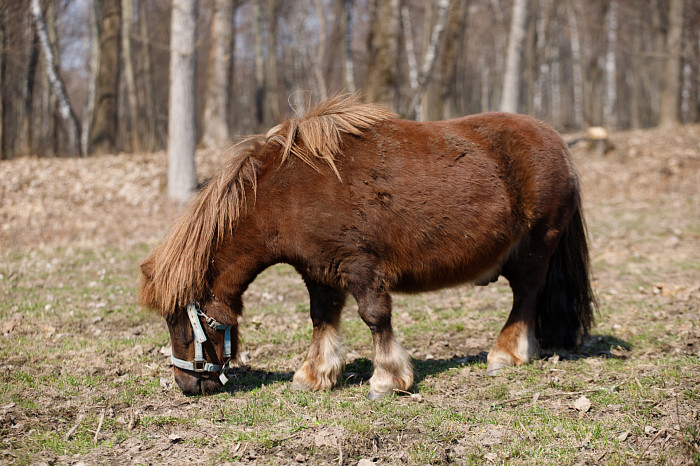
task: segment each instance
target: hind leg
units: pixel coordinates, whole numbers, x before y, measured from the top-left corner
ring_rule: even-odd
[[[547,259],[529,263],[518,263],[516,269],[506,267],[503,273],[509,281],[513,294],[513,306],[508,318],[487,358],[487,375],[495,375],[505,367],[528,363],[533,356],[539,351],[535,332],[536,326],[536,310],[538,294],[543,287],[545,282],[549,255],[544,255]],[[542,255],[532,254],[528,257],[542,257]]]
[[[538,349],[535,333],[535,315],[536,293],[525,291],[518,292],[514,289],[514,298],[513,307],[506,323],[500,333],[495,344],[489,353],[487,359],[487,375],[495,375],[505,367],[527,363],[537,353]]]
[[[367,396],[370,399],[378,399],[393,393],[393,389],[408,390],[413,383],[413,370],[410,357],[394,337],[391,321],[391,296],[379,286],[380,290],[370,289],[364,289],[355,294],[358,304],[358,313],[371,330],[375,352],[374,359],[374,372],[369,382],[370,390]]]
[[[307,281],[307,286],[310,297],[310,312],[313,325],[312,340],[305,359],[301,366],[295,373],[293,379],[293,386],[298,389],[311,390],[320,390],[330,388],[336,384],[337,378],[344,366],[344,355],[338,330],[340,325],[341,317],[341,312],[345,302],[346,294],[321,284]]]

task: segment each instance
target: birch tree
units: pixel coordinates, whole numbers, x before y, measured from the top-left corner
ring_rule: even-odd
[[[325,59],[325,49],[327,38],[327,34],[326,21],[323,12],[323,8],[321,0],[314,0],[314,6],[319,24],[319,45],[316,56],[316,60],[313,60],[314,70],[314,75],[320,99],[324,100],[328,98],[327,84],[324,76],[323,67]]]
[[[266,129],[278,123],[281,118],[281,111],[279,103],[279,95],[280,93],[278,80],[277,57],[277,53],[276,49],[277,45],[278,11],[281,4],[279,0],[264,0],[265,8],[265,17],[267,25],[266,44],[266,48],[267,54],[265,58],[264,65],[265,74],[264,79],[265,93],[264,91],[265,125]]]
[[[257,130],[259,130],[263,127],[264,119],[264,104],[265,82],[264,61],[263,38],[263,18],[261,0],[255,0],[253,4],[254,38],[254,70],[255,92],[254,100]]]
[[[573,110],[572,111],[574,126],[581,127],[584,119],[583,110],[583,87],[581,49],[581,45],[579,37],[579,29],[576,10],[573,4],[569,4],[567,10],[567,17],[570,34],[570,44],[572,60],[571,70],[572,76],[572,93],[571,97]]]
[[[461,55],[465,36],[466,22],[468,10],[468,0],[452,0],[450,6],[443,39],[444,47],[439,64],[439,69],[437,75],[438,79],[435,83],[437,102],[431,106],[435,108],[434,113],[425,112],[426,119],[437,120],[459,116],[459,109],[458,100],[455,90],[457,79],[458,63]]]
[[[518,113],[520,95],[520,76],[522,64],[522,52],[527,30],[527,23],[529,0],[514,0],[513,5],[511,23],[503,82],[503,89],[500,110],[507,112]]]
[[[139,151],[141,147],[140,141],[138,135],[138,105],[136,91],[134,65],[131,43],[131,34],[133,23],[133,0],[121,0],[122,20],[122,49],[124,77],[129,126],[129,140],[132,151]]]
[[[422,119],[420,103],[423,94],[431,78],[436,61],[439,42],[445,27],[450,0],[439,0],[438,5],[439,8],[437,21],[431,32],[429,43],[424,55],[421,69],[418,75],[412,90],[412,96],[407,100],[408,104],[404,112],[407,118],[415,118]]]
[[[182,203],[188,200],[196,184],[194,153],[196,140],[195,127],[195,52],[197,4],[189,0],[173,0],[172,5],[170,51],[170,75],[168,117],[168,193],[171,200]]]
[[[67,139],[68,152],[81,155],[80,144],[80,126],[68,100],[64,84],[58,73],[53,52],[48,39],[48,35],[39,0],[31,0],[30,7],[32,17],[44,58],[44,63],[46,67],[46,72],[51,86],[58,101],[59,114],[66,131]]]
[[[353,4],[353,0],[339,0],[343,2],[344,22],[343,20],[344,32],[344,84],[348,92],[355,92],[356,88],[354,74],[354,63],[352,51],[353,23],[353,15],[352,10]]]
[[[90,124],[92,120],[94,109],[95,85],[99,69],[99,55],[100,51],[99,42],[99,36],[97,24],[97,20],[94,7],[88,12],[89,32],[89,37],[88,42],[90,50],[89,71],[90,78],[87,83],[86,95],[81,126],[81,138],[80,143],[82,154],[88,154]]]

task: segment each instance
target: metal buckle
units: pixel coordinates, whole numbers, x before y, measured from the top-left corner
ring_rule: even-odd
[[[205,364],[206,364],[205,361],[193,361],[193,370],[196,372],[204,372]]]

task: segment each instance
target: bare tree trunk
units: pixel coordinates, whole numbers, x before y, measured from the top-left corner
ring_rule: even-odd
[[[629,105],[629,119],[631,128],[636,129],[642,126],[641,108],[642,90],[641,92],[642,85],[640,76],[635,76],[630,83],[631,87]],[[632,33],[631,44],[632,49],[631,58],[632,69],[641,70],[642,36],[644,32],[641,27],[637,27]],[[641,20],[642,12],[638,12],[636,19]],[[638,26],[642,25],[640,20]]]
[[[467,14],[468,0],[451,0],[447,15],[445,27],[440,45],[441,51],[437,53],[436,58],[435,69],[423,95],[421,105],[423,118],[431,121],[461,116],[461,104],[457,95],[457,88],[461,80],[457,78],[459,63],[464,50],[464,40]],[[426,24],[430,24],[427,17],[434,15],[426,13]]]
[[[236,88],[238,80],[234,73],[235,67],[234,52],[236,48],[236,19],[238,7],[240,5],[239,0],[234,0],[234,10],[231,17],[232,25],[232,30],[231,39],[228,48],[231,52],[231,58],[229,61],[229,67],[228,74],[229,78],[228,87],[228,102],[227,125],[230,134],[236,130],[237,123],[242,120],[235,103],[236,99],[240,92]]]
[[[500,109],[505,112],[518,113],[520,94],[520,79],[522,52],[527,29],[527,25],[529,0],[514,0],[512,12],[511,24],[506,61],[506,67],[504,73],[503,91]]]
[[[34,99],[36,78],[37,74],[37,67],[39,56],[39,43],[38,34],[34,32],[27,70],[26,89],[24,100],[24,107],[23,114],[25,127],[23,131],[24,135],[23,139],[25,144],[24,153],[37,153],[36,135],[39,129],[35,124],[32,103]]]
[[[585,65],[585,70],[583,84],[583,98],[584,126],[600,126],[604,124],[603,112],[604,92],[604,61],[607,37],[605,27],[605,20],[609,6],[607,2],[596,2],[591,4],[582,12],[587,34],[590,40],[585,49],[588,55],[584,61]]]
[[[344,26],[345,30],[344,39],[345,44],[344,57],[344,72],[345,88],[350,92],[356,92],[356,86],[354,76],[354,63],[352,53],[353,21],[352,10],[353,0],[339,0],[343,2],[344,20]]]
[[[54,92],[49,92],[47,96],[47,115],[51,115],[47,120],[47,136],[46,153],[51,153],[55,156],[61,154],[61,124],[58,107],[58,99]],[[53,61],[53,66],[56,70],[60,70],[59,63],[59,57],[56,21],[56,6],[54,2],[50,2],[46,5],[45,20],[49,42],[52,51]],[[87,151],[82,154],[87,155]]]
[[[255,0],[254,4],[255,28],[255,97],[256,112],[258,131],[263,130],[277,123],[280,117],[278,86],[276,45],[277,39],[277,0]],[[268,27],[264,35],[264,23]]]
[[[229,103],[229,91],[228,87],[230,82],[231,64],[233,57],[233,51],[230,47],[232,41],[234,12],[236,7],[235,2],[231,0],[215,0],[211,31],[211,39],[207,67],[207,83],[205,89],[205,103],[202,142],[205,147],[218,147],[225,143],[229,137],[228,119]]]
[[[3,90],[5,87],[5,43],[5,27],[6,19],[5,12],[3,9],[0,13],[0,160],[5,159],[6,157],[5,151],[2,150],[3,144],[3,132],[4,126],[3,122],[4,108],[4,94]]]
[[[313,61],[315,78],[319,94],[320,100],[326,100],[328,96],[327,85],[324,75],[322,66],[325,61],[325,50],[327,38],[326,21],[323,12],[323,8],[321,0],[314,0],[314,4],[319,24],[319,47],[317,53],[317,59]]]
[[[452,0],[448,14],[448,18],[443,42],[444,48],[439,64],[440,68],[438,74],[439,80],[435,82],[437,101],[432,107],[436,109],[435,113],[424,113],[428,119],[433,120],[458,117],[457,99],[455,87],[457,80],[456,75],[460,56],[464,42],[466,22],[468,7],[468,0]]]
[[[524,103],[517,111],[533,115],[543,115],[543,108],[546,98],[547,86],[543,84],[547,78],[548,66],[546,52],[546,14],[541,10],[546,10],[550,0],[541,0],[541,4],[533,11],[532,17],[528,23],[526,37],[524,42],[523,61],[528,66],[523,66],[520,78],[520,101]]]
[[[568,23],[570,32],[572,63],[572,90],[573,112],[573,123],[578,128],[582,128],[584,119],[583,112],[583,87],[582,70],[581,47],[579,28],[575,8],[573,4],[569,4],[567,13]]]
[[[190,0],[173,0],[171,23],[170,56],[170,81],[168,127],[168,193],[171,200],[182,203],[186,202],[196,185],[196,179],[194,155],[196,138],[195,131],[195,55],[197,3]]]
[[[132,49],[131,44],[131,34],[133,23],[133,0],[121,0],[122,16],[122,52],[124,68],[129,125],[128,130],[129,138],[132,151],[141,151],[141,146],[138,133],[138,103],[137,99]]]
[[[419,107],[421,98],[427,86],[430,81],[436,60],[438,47],[442,33],[445,27],[450,0],[438,0],[438,4],[439,8],[437,21],[431,32],[430,41],[424,55],[420,74],[418,78],[418,87],[413,89],[413,93],[408,101],[408,105],[405,112],[408,118],[415,118],[420,109]]]
[[[659,122],[659,125],[663,127],[673,127],[680,124],[680,97],[681,75],[681,58],[683,46],[682,41],[684,0],[670,0],[669,25],[666,46],[666,61],[664,73]]]
[[[154,151],[158,147],[156,131],[156,115],[155,113],[156,103],[153,80],[153,71],[151,53],[151,45],[144,0],[139,0],[139,16],[138,20],[139,34],[144,42],[141,47],[140,61],[141,75],[139,80],[142,84],[142,112],[139,128],[141,128],[141,139],[143,142],[143,148],[149,151]]]
[[[281,117],[281,113],[279,103],[279,91],[277,67],[277,55],[276,51],[277,43],[277,28],[279,0],[265,0],[265,18],[268,28],[266,45],[267,53],[264,65],[265,73],[264,79],[265,85],[264,101],[265,113],[265,129],[278,123]]]
[[[697,123],[700,119],[700,61],[696,60],[690,60],[686,66],[689,66],[689,74],[686,78],[689,86],[688,94],[686,120],[687,123]],[[691,56],[700,57],[700,39],[699,30],[691,31],[690,38],[691,48],[690,52]]]
[[[409,83],[412,90],[418,89],[419,85],[418,74],[419,74],[417,56],[413,39],[414,35],[411,26],[410,12],[407,4],[404,3],[400,9],[400,13],[402,24],[405,48],[406,48],[407,61],[409,72]],[[420,107],[416,109],[415,114],[416,119],[422,120],[422,108]]]
[[[42,50],[44,54],[47,74],[51,85],[58,100],[60,117],[65,127],[68,140],[67,149],[68,153],[74,153],[81,154],[79,142],[80,140],[80,131],[78,123],[74,113],[67,98],[64,84],[58,73],[57,68],[54,64],[55,58],[48,40],[48,36],[39,0],[31,0],[30,8],[34,24],[37,31]]]
[[[254,75],[255,79],[255,98],[256,122],[257,130],[262,131],[264,123],[265,77],[264,62],[263,39],[262,0],[255,0],[253,4],[254,14],[254,55],[255,71]]]
[[[608,10],[607,25],[607,37],[608,41],[606,54],[605,67],[606,88],[604,106],[604,122],[607,127],[615,127],[617,124],[615,110],[617,106],[616,71],[617,24],[618,18],[618,6],[616,1],[612,1]]]
[[[396,109],[398,97],[397,92],[397,74],[396,59],[398,52],[398,42],[399,20],[400,13],[398,0],[371,0],[370,5],[370,30],[368,38],[368,47],[369,63],[365,88],[367,101],[388,105],[391,109]]]
[[[26,145],[24,136],[26,128],[25,122],[27,86],[29,71],[27,64],[31,59],[29,53],[32,47],[33,25],[25,19],[32,17],[28,14],[27,6],[17,2],[4,4],[0,2],[0,13],[3,24],[3,47],[4,51],[3,68],[3,82],[0,91],[3,95],[2,134],[1,158],[12,158],[21,153]]]
[[[95,91],[95,98],[94,113],[90,130],[88,146],[90,153],[113,153],[117,148],[118,115],[119,69],[121,18],[121,0],[100,0],[102,13],[97,20],[100,25],[100,56],[99,69]]]
[[[94,109],[95,85],[99,68],[99,55],[100,51],[99,42],[99,36],[95,9],[91,8],[88,14],[89,18],[89,34],[90,62],[89,64],[90,76],[87,83],[86,97],[81,124],[81,150],[83,154],[87,154],[89,142],[89,128],[93,117]]]

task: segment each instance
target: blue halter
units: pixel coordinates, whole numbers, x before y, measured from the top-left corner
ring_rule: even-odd
[[[225,371],[228,367],[231,356],[231,326],[222,324],[208,316],[193,303],[187,306],[187,312],[194,334],[194,338],[195,356],[193,361],[187,361],[176,358],[171,354],[171,362],[175,367],[196,372],[219,372],[219,379],[224,385],[229,380],[225,375]],[[225,332],[224,347],[224,357],[227,361],[222,365],[216,365],[205,361],[203,355],[202,344],[207,341],[206,336],[200,322],[200,317],[204,317],[208,326],[215,330],[222,330]]]

